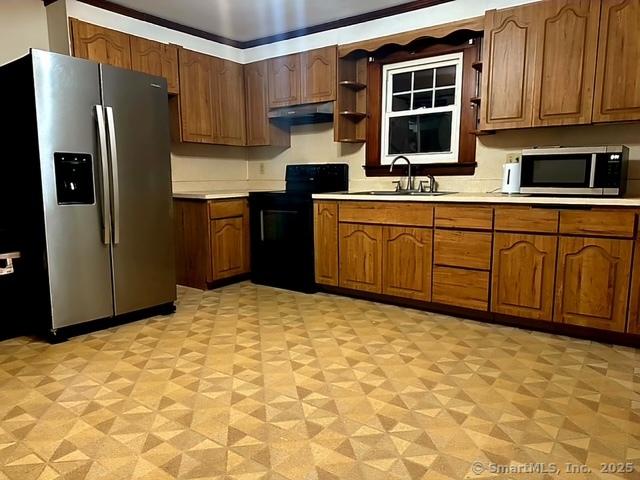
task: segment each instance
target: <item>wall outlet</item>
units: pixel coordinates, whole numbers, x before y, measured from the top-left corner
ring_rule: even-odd
[[[260,163],[259,166],[259,171],[260,175],[264,175],[265,173],[265,168],[264,163]]]
[[[519,163],[521,159],[521,154],[515,153],[511,153],[506,155],[506,162],[509,163]]]

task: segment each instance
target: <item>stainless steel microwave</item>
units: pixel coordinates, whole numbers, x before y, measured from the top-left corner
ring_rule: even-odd
[[[627,146],[601,146],[599,147],[563,147],[527,149],[522,151],[521,168],[521,193],[545,195],[602,196],[622,196],[626,190],[629,151]]]

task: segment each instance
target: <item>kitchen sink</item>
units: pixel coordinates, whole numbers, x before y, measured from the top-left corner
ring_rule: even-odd
[[[354,195],[370,195],[374,196],[397,195],[420,196],[439,196],[453,194],[457,192],[430,192],[408,191],[364,191],[362,192],[354,192],[349,194]]]

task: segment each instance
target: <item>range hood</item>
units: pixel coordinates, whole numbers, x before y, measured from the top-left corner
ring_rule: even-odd
[[[271,120],[285,122],[291,125],[299,125],[316,123],[331,122],[333,121],[334,102],[299,105],[269,110],[268,117]]]

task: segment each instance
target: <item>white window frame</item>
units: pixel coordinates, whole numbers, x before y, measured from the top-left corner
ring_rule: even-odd
[[[383,66],[382,111],[383,118],[381,124],[381,165],[389,165],[398,154],[389,154],[389,119],[395,117],[402,117],[412,115],[419,115],[427,113],[452,112],[451,150],[448,152],[404,154],[413,164],[458,163],[462,90],[463,52],[456,53],[424,58],[403,62],[391,64]],[[393,86],[392,75],[449,66],[456,65],[456,74],[455,87],[456,91],[454,104],[443,107],[413,109],[396,112],[392,112]],[[411,100],[410,107],[412,107],[413,94],[424,90],[414,90],[411,85]],[[445,87],[435,87],[433,91],[445,89],[451,88],[450,85]]]

